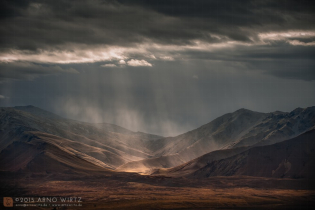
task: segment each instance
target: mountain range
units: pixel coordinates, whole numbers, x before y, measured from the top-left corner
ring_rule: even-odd
[[[178,162],[184,163],[213,151],[233,148],[269,145],[295,137],[315,127],[315,107],[308,108],[298,108],[290,112],[282,112],[278,111],[270,113],[263,113],[255,112],[245,109],[241,109],[234,112],[226,114],[198,128],[175,137],[157,139],[150,143],[149,148],[152,150],[155,157],[148,160],[142,160],[131,162],[119,167],[120,171],[126,169],[135,172],[149,172],[155,168],[167,168],[176,166]],[[171,164],[174,158],[177,160],[175,165]]]
[[[0,108],[0,152],[0,171],[21,172],[26,172],[34,174],[70,173],[86,173],[99,172],[103,173],[134,172],[156,176],[184,176],[190,178],[206,178],[210,176],[220,176],[241,175],[275,177],[289,177],[302,178],[311,176],[310,168],[314,166],[314,151],[315,107],[298,108],[290,112],[281,112],[261,113],[243,109],[222,116],[196,129],[174,137],[165,137],[139,132],[134,132],[116,125],[105,123],[96,124],[67,119],[33,106],[21,106],[17,107],[6,107]]]

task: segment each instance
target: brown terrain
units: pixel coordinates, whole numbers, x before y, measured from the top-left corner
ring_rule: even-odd
[[[82,207],[68,207],[62,209],[310,209],[314,205],[315,193],[314,183],[309,180],[297,179],[252,177],[246,176],[212,177],[205,179],[192,179],[134,175],[118,174],[107,176],[101,175],[87,176],[82,176],[78,177],[74,175],[70,176],[56,177],[25,177],[21,179],[14,178],[7,174],[2,174],[1,180],[6,182],[1,184],[1,191],[4,196],[23,196],[27,197],[36,196],[42,197],[47,196],[82,197]],[[22,209],[48,209],[46,208],[36,208],[32,207]]]

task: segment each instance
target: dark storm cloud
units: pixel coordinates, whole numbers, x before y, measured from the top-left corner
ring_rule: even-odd
[[[294,79],[299,79],[308,81],[315,80],[315,59],[314,61],[315,53],[315,47],[293,46],[285,42],[277,42],[270,45],[262,45],[253,47],[243,46],[239,46],[236,48],[218,50],[214,52],[195,50],[188,50],[182,53],[182,57],[194,60],[205,60],[221,62],[225,62],[226,66],[236,64],[235,71],[252,71],[261,72],[265,74],[270,74],[279,77]],[[243,64],[241,68],[237,67],[239,64]]]
[[[276,1],[268,0],[238,0],[240,1],[228,0],[221,1],[213,0],[195,0],[193,1],[187,0],[123,0],[117,0],[120,2],[125,4],[134,5],[138,5],[146,7],[165,14],[173,16],[190,17],[209,17],[211,18],[220,16],[225,17],[233,15],[233,17],[247,17],[246,14],[256,15],[252,11],[259,10],[266,11],[274,9],[278,11],[293,12],[297,12],[301,11],[303,12],[312,13],[315,7],[311,0],[301,0],[297,1],[291,0],[280,0]],[[245,18],[241,21],[244,22]]]
[[[0,4],[0,16],[2,19],[5,18],[10,18],[18,16],[22,14],[24,10],[28,7],[29,3],[29,1],[25,0],[14,0],[10,1],[1,1]]]
[[[308,1],[257,1],[250,0],[244,1],[128,1],[73,1],[58,0],[54,1],[2,1],[1,48],[15,48],[31,50],[53,47],[66,43],[94,44],[125,45],[143,42],[147,39],[166,44],[187,44],[196,39],[211,42],[221,42],[227,40],[232,40],[244,42],[251,42],[258,32],[274,29],[282,30],[293,29],[310,29],[310,25],[314,22],[314,6]],[[219,38],[213,35],[221,36]]]
[[[314,55],[315,40],[314,15],[315,7],[312,1],[290,1],[286,0],[268,1],[245,0],[241,1],[229,0],[222,1],[200,0],[131,0],[115,0],[68,1],[64,0],[46,1],[29,1],[1,0],[0,41],[0,57],[2,62],[13,62],[20,61],[34,63],[56,64],[65,63],[111,62],[106,66],[125,66],[116,64],[122,62],[150,66],[155,59],[163,59],[176,61],[182,59],[202,59],[243,62],[244,66],[251,67],[278,77],[288,77],[280,60],[288,62],[299,59],[303,62],[300,69],[292,68],[289,74],[291,78],[313,80],[315,75],[310,72],[314,63],[310,57]],[[262,60],[268,60],[268,66],[257,64]]]

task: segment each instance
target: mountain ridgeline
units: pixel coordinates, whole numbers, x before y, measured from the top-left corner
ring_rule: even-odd
[[[167,168],[171,167],[168,159],[174,157],[180,160],[184,163],[199,157],[210,152],[218,150],[257,146],[269,145],[295,137],[315,127],[315,107],[303,108],[298,108],[289,113],[285,112],[259,113],[244,109],[237,110],[236,112],[226,114],[196,129],[175,137],[171,137],[159,139],[149,142],[148,148],[155,153],[153,154],[156,158],[150,160],[151,164],[147,164],[149,160],[142,160],[129,163],[119,167],[120,170],[130,169],[134,172],[146,172],[150,173],[151,170],[157,168]]]
[[[103,173],[136,172],[146,174],[172,176],[201,177],[233,175],[242,175],[280,177],[308,177],[310,173],[306,172],[310,166],[314,166],[314,157],[311,152],[313,145],[315,122],[315,107],[304,108],[298,108],[290,112],[283,112],[261,113],[243,109],[222,116],[196,129],[174,137],[165,137],[138,132],[134,132],[116,125],[104,123],[94,124],[67,119],[33,106],[0,108],[1,127],[0,134],[0,171],[24,172],[48,174],[57,171],[61,173],[89,173],[94,170]],[[260,172],[253,169],[259,164],[265,163],[268,158],[275,161]],[[269,151],[283,155],[278,159],[270,154],[262,155]],[[294,149],[299,147],[303,154],[298,153]],[[289,155],[294,154],[300,158],[295,159]],[[255,160],[250,163],[249,159]],[[44,163],[44,167],[40,167]]]

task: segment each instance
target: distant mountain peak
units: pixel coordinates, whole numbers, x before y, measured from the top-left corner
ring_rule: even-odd
[[[315,106],[310,106],[312,107],[308,107],[303,110],[306,110],[315,111]]]
[[[278,111],[271,112],[271,114],[285,114],[287,112],[280,111],[276,110]]]
[[[245,115],[251,114],[249,115],[256,114],[265,114],[265,113],[254,111],[244,108],[242,108],[237,110],[234,112],[230,114],[234,115],[238,115],[237,116],[242,115],[246,114]]]
[[[31,105],[27,105],[23,106],[15,106],[12,108],[19,109],[37,109],[45,111],[45,110],[42,109],[38,107]]]
[[[31,114],[41,117],[43,117],[55,119],[59,119],[63,118],[61,117],[60,116],[48,111],[42,109],[32,105],[29,105],[25,106],[17,106],[13,107],[14,109],[30,113]]]
[[[304,109],[300,107],[299,107],[295,109],[291,112],[294,113],[302,112]]]
[[[245,108],[241,108],[235,111],[236,112],[254,112],[250,110]]]
[[[315,110],[315,106],[310,106],[312,107],[302,108],[299,107],[290,112],[290,115],[300,115],[298,114],[313,112],[314,114]]]

